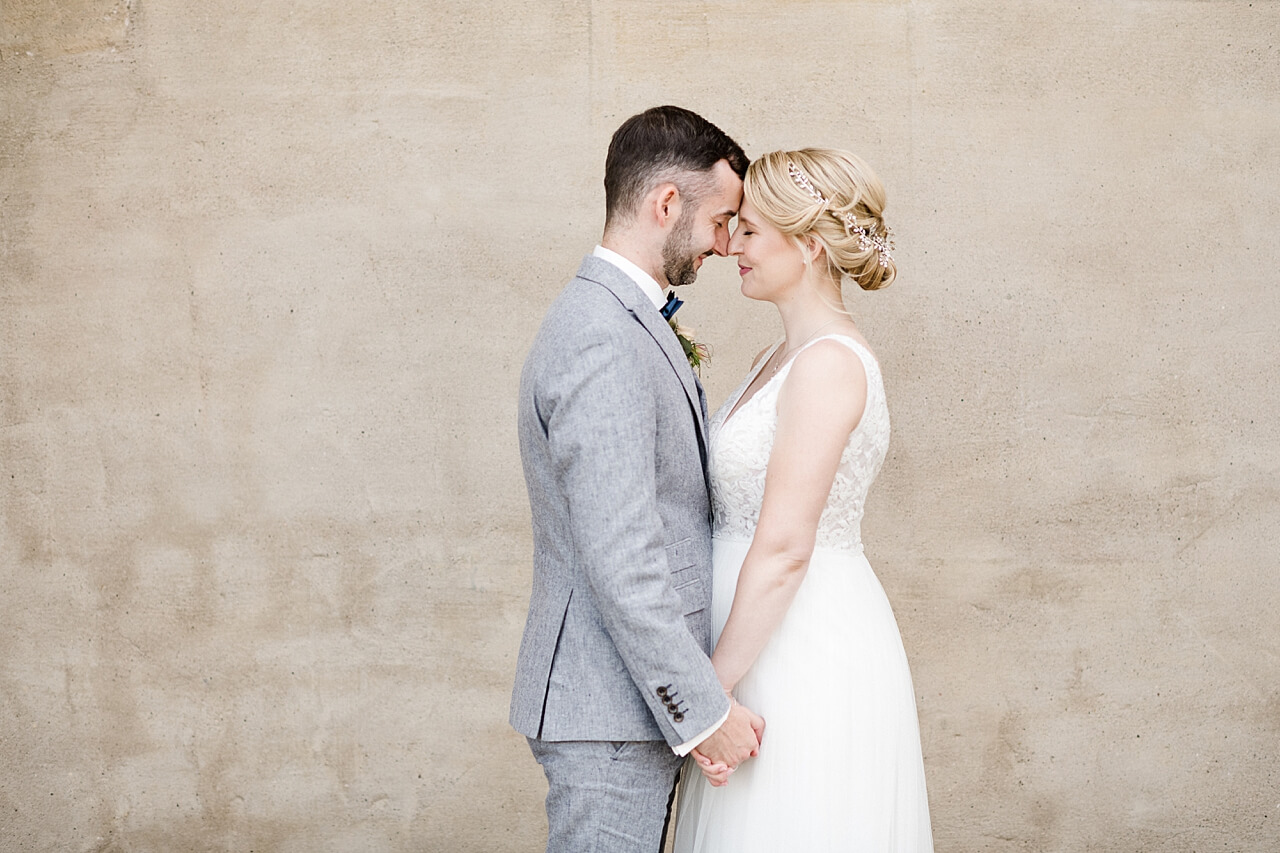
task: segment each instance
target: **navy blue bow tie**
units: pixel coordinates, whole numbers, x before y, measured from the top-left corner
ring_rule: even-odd
[[[678,309],[684,304],[682,300],[678,299],[673,291],[670,291],[667,296],[667,300],[665,305],[659,309],[664,319],[670,321]]]

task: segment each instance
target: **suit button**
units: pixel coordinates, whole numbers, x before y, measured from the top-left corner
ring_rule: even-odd
[[[667,697],[667,687],[661,686],[656,689],[657,696],[662,697]]]
[[[683,722],[684,718],[684,714],[681,712],[677,712],[673,714],[673,720],[675,723],[679,723]]]

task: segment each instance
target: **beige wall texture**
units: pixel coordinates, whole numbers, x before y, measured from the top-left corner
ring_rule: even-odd
[[[518,370],[543,311],[600,233],[604,148],[618,122],[645,107],[672,101],[703,112],[754,152],[813,144],[851,147],[874,165],[888,187],[902,275],[889,290],[850,299],[885,366],[895,441],[865,522],[868,551],[896,608],[915,679],[939,851],[1273,851],[1280,848],[1280,511],[1280,404],[1275,393],[1280,296],[1280,4],[1252,2],[559,2],[2,0],[0,29],[0,851],[539,851],[544,780],[505,712],[530,580],[528,513],[513,427]],[[732,263],[712,259],[682,314],[715,349],[704,379],[717,405],[778,328],[770,308],[743,300]]]

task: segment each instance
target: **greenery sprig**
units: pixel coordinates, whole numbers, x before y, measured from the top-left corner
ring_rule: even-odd
[[[680,327],[673,316],[668,319],[669,324],[674,332],[691,367],[700,375],[702,363],[710,361],[710,351],[708,345],[693,340],[694,329]]]

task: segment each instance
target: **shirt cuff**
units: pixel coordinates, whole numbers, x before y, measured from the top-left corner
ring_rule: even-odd
[[[730,711],[726,711],[719,721],[693,738],[679,745],[672,748],[675,754],[682,757],[687,755],[691,751],[710,736],[727,721]]]

